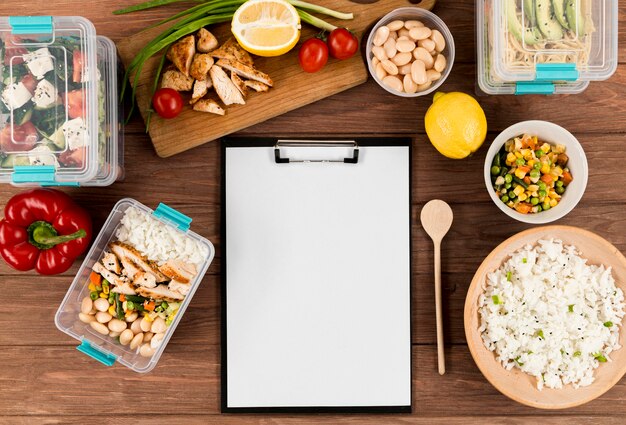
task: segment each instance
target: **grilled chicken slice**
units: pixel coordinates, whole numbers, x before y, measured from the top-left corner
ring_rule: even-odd
[[[217,94],[225,105],[238,104],[245,104],[245,101],[242,95],[221,67],[215,65],[211,67],[209,72],[214,87]]]
[[[244,82],[246,86],[252,89],[257,92],[266,92],[269,90],[269,86],[265,84],[258,81],[250,80],[245,80]]]
[[[169,260],[164,264],[159,267],[159,270],[165,275],[171,279],[185,284],[189,283],[197,274],[197,270],[195,265],[187,263],[183,261],[179,260]]]
[[[153,288],[149,288],[141,287],[136,288],[136,292],[140,295],[148,298],[165,300],[166,301],[179,301],[184,299],[184,295],[183,295],[178,292],[171,291],[165,284],[160,284]]]
[[[182,38],[171,46],[168,51],[166,56],[176,67],[181,72],[186,76],[189,77],[190,68],[196,51],[194,34]]]
[[[195,55],[189,72],[190,76],[197,80],[201,81],[206,79],[208,75],[209,70],[214,62],[213,57],[209,54],[203,53],[195,54]]]
[[[122,273],[121,265],[117,257],[114,253],[110,252],[105,252],[102,262],[105,268],[110,271],[118,275]]]
[[[128,278],[131,282],[134,279],[137,274],[141,272],[141,270],[133,262],[128,259],[124,257],[120,259],[122,266],[122,274]]]
[[[148,288],[152,288],[156,287],[156,279],[154,275],[146,272],[140,272],[135,275],[133,282],[134,285]]]
[[[211,99],[201,99],[196,102],[193,107],[193,110],[203,112],[211,113],[219,115],[225,115],[225,111],[215,100]]]
[[[228,59],[219,59],[216,64],[216,65],[228,70],[232,71],[238,74],[238,75],[247,79],[258,81],[265,84],[269,86],[273,86],[273,82],[270,77],[266,74],[252,67],[237,61],[235,61]]]
[[[211,51],[211,55],[220,59],[228,59],[237,61],[242,63],[246,65],[253,66],[253,60],[249,53],[243,49],[233,37],[231,37],[221,46],[218,49]]]
[[[163,74],[161,82],[161,88],[171,88],[178,91],[189,91],[192,89],[194,81],[191,77],[185,75],[179,71],[175,69],[167,69]]]
[[[122,277],[105,268],[103,264],[98,262],[93,265],[92,269],[94,272],[99,274],[105,279],[115,286],[122,285],[127,281]]]
[[[154,275],[156,282],[163,282],[169,280],[166,276],[161,273],[156,265],[148,260],[138,251],[133,247],[127,244],[120,242],[113,242],[109,244],[110,250],[118,257],[123,265],[125,260],[129,261],[145,272]]]
[[[235,73],[231,71],[230,78],[231,76],[231,80],[243,96],[244,98],[248,96],[248,89],[243,80]]]
[[[196,40],[197,38],[196,44],[197,50],[202,53],[207,53],[217,48],[219,43],[215,36],[210,32],[204,28],[201,28],[196,34]]]
[[[188,294],[191,288],[191,285],[187,283],[182,283],[175,280],[171,280],[168,285],[168,289],[172,291],[177,292],[185,296]]]
[[[207,79],[201,81],[197,80],[194,82],[193,89],[192,97],[189,103],[194,104],[208,93],[208,91],[212,86],[212,80],[209,78],[205,78]]]
[[[121,284],[113,286],[113,287],[110,292],[117,293],[128,295],[136,295],[137,293],[134,289],[133,285],[130,283],[126,281],[125,281],[121,283]]]

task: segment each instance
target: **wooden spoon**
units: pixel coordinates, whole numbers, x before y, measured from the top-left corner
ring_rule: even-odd
[[[440,259],[441,251],[441,242],[449,230],[453,220],[453,213],[450,207],[446,202],[439,200],[431,200],[422,208],[421,215],[421,223],[426,232],[433,240],[434,248],[435,297],[436,305],[437,346],[438,354],[438,371],[441,376],[445,373],[444,347],[442,317],[441,294],[441,263]]]

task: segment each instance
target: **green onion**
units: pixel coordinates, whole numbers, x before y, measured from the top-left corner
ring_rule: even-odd
[[[518,356],[514,359],[515,361],[519,366],[523,366],[524,364],[523,362],[519,362],[519,360],[521,357],[522,356]]]
[[[576,357],[580,357],[581,355],[581,351],[577,351],[573,353],[573,356]]]
[[[329,23],[306,12],[302,10],[298,10],[298,13],[302,21],[303,21],[309,24],[322,30],[332,31],[338,27]]]
[[[570,312],[574,312],[574,304],[570,305],[568,305],[568,311]]]
[[[605,356],[600,353],[596,354],[594,356],[595,359],[602,363],[607,362],[607,360]]]
[[[541,329],[537,331],[536,335],[541,338],[544,339],[545,339],[543,331]]]
[[[604,323],[604,326],[608,328],[612,327],[613,326],[613,322],[609,321],[608,321]]]
[[[527,258],[523,258],[522,261],[523,264],[526,264],[527,262]]]
[[[146,2],[113,11],[113,14],[117,15],[122,14],[138,11],[149,9],[178,2],[185,1],[186,0],[152,0],[147,2]]]
[[[495,305],[499,305],[501,303],[499,298],[498,295],[493,295],[492,298],[493,302]]]
[[[286,0],[295,7],[300,9],[304,9],[311,12],[318,13],[337,18],[343,20],[350,20],[354,18],[354,15],[351,13],[344,13],[340,12],[321,6],[313,4],[298,0]]]
[[[512,278],[512,272],[508,271],[506,277],[507,277],[507,281],[509,281],[510,282]]]

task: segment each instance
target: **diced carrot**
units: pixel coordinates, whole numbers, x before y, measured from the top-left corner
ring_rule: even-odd
[[[553,177],[549,174],[545,174],[541,176],[540,180],[547,184],[551,184],[553,181]]]
[[[148,302],[147,299],[144,303],[144,308],[149,311],[153,311],[155,308],[155,302],[153,301]]]
[[[532,209],[532,205],[527,203],[520,203],[515,206],[516,211],[517,211],[522,214],[529,214]]]
[[[533,137],[532,136],[528,142],[528,144],[529,148],[533,150],[533,151],[536,150],[538,140],[536,136]]]
[[[122,302],[126,301],[126,299],[125,294],[120,294],[119,296],[119,300]]]
[[[531,139],[532,138],[528,135],[526,134],[525,133],[521,140],[522,146],[522,148],[528,148],[529,146],[529,142]]]
[[[96,286],[101,287],[102,277],[101,275],[97,273],[92,271],[90,275],[90,282]]]
[[[529,176],[525,176],[523,180],[526,184],[530,185],[531,183],[530,177]]]
[[[572,174],[566,171],[565,170],[562,175],[563,184],[566,186],[570,184],[573,180]]]
[[[525,173],[529,173],[531,171],[531,167],[527,166],[520,166],[516,168],[519,169],[519,170],[524,172]]]

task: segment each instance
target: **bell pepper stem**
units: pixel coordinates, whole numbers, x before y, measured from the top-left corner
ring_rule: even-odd
[[[81,229],[71,234],[59,236],[57,231],[51,224],[44,221],[38,221],[33,223],[28,227],[27,231],[29,235],[29,242],[33,245],[40,249],[50,249],[56,245],[78,239],[86,236],[86,230]]]

